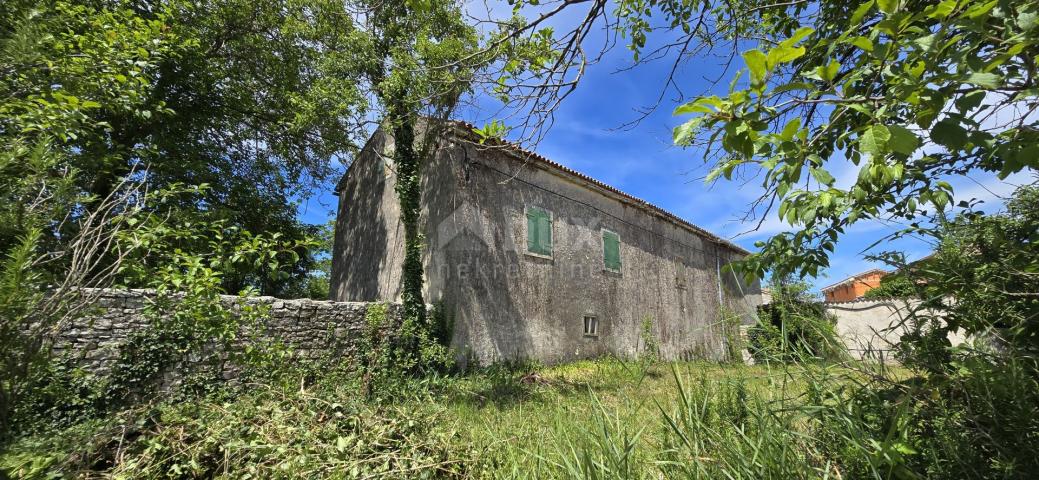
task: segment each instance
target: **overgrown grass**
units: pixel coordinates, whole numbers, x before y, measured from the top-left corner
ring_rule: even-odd
[[[616,450],[607,455],[618,464],[603,468],[617,475],[613,478],[636,477],[651,473],[669,438],[661,411],[670,411],[682,398],[683,387],[677,379],[687,382],[685,389],[714,388],[718,385],[742,384],[747,396],[771,396],[770,391],[785,391],[777,382],[782,378],[766,367],[723,365],[704,362],[654,363],[624,362],[612,359],[595,361],[585,361],[537,370],[516,370],[494,369],[445,384],[437,401],[444,412],[445,427],[458,433],[453,437],[459,444],[485,446],[480,465],[482,475],[495,478],[568,477],[585,462],[581,457],[595,450]],[[734,396],[726,399],[730,410],[748,398]],[[785,385],[791,392],[801,387]]]
[[[965,385],[958,398],[922,400],[913,390],[929,380],[904,369],[881,366],[824,364],[724,365],[701,362],[657,363],[603,359],[550,367],[530,365],[491,368],[459,376],[404,380],[377,400],[365,399],[362,381],[356,373],[337,370],[309,380],[306,374],[287,374],[278,381],[227,389],[194,401],[160,403],[57,431],[22,438],[0,455],[0,466],[10,477],[111,476],[126,478],[581,478],[597,479],[794,478],[957,478],[966,471],[978,478],[1027,478],[1035,465],[1025,456],[988,447],[1027,448],[1035,443],[1036,421],[1027,419],[1036,407],[1021,403],[1019,411],[1000,413],[984,409],[1009,403],[1006,396],[1018,396],[1026,403],[1036,398],[1034,379],[1018,376],[1016,383],[1001,382],[1001,390]],[[1014,435],[1015,445],[1002,437],[987,443],[973,435]],[[1005,434],[993,429],[1012,417],[1020,420]],[[979,431],[974,423],[981,418],[996,422]],[[963,409],[964,394],[976,405]]]
[[[727,366],[708,363],[650,363],[604,359],[545,368],[533,365],[490,368],[463,376],[434,378],[402,384],[376,402],[364,399],[362,379],[350,372],[335,372],[315,380],[293,379],[223,390],[192,402],[162,402],[67,428],[26,437],[13,444],[0,458],[0,467],[12,477],[43,478],[49,475],[107,475],[127,477],[293,477],[396,478],[435,477],[497,478],[568,477],[593,450],[624,445],[629,451],[610,454],[625,464],[609,466],[609,471],[630,479],[651,473],[669,440],[660,412],[671,409],[683,396],[677,378],[690,379],[696,388],[713,388],[714,383],[746,385],[748,396],[764,395],[776,386],[776,377],[765,367]],[[747,398],[735,395],[727,400],[731,410]]]

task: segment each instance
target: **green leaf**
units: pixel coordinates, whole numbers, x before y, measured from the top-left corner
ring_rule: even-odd
[[[721,167],[718,167],[711,170],[705,178],[704,183],[709,184],[713,182],[722,175],[725,171],[725,169]]]
[[[826,169],[813,167],[810,170],[810,174],[821,184],[826,186],[830,186],[834,183],[835,179]]]
[[[780,86],[773,89],[771,91],[772,94],[776,94],[783,93],[788,91],[803,90],[812,90],[816,87],[811,83],[805,82],[792,82]]]
[[[888,150],[888,143],[891,137],[890,131],[883,125],[876,124],[866,130],[859,139],[859,146],[861,151],[875,157],[883,156]]]
[[[906,128],[899,125],[893,125],[888,127],[891,137],[888,144],[892,151],[905,155],[910,155],[919,147],[920,141],[918,137],[912,132]]]
[[[983,88],[994,89],[998,88],[1001,84],[1002,77],[994,73],[982,72],[974,72],[968,77],[967,82],[983,87]]]
[[[687,145],[695,135],[700,125],[704,121],[704,117],[698,117],[684,123],[673,130],[673,142],[677,145]]]
[[[944,0],[936,5],[926,8],[925,12],[929,18],[944,19],[955,10],[958,0]]]
[[[1016,20],[1019,27],[1020,28],[1025,31],[1029,31],[1039,25],[1039,13],[1033,11],[1029,12],[1022,12],[1017,16]]]
[[[895,13],[898,9],[900,4],[899,0],[877,0],[877,5],[881,11],[887,14],[891,14]]]
[[[965,17],[973,19],[986,15],[999,3],[999,0],[993,0],[985,4],[975,3],[963,13]]]
[[[762,83],[767,72],[766,61],[766,55],[759,50],[754,49],[743,53],[743,57],[747,65],[750,72],[752,85],[757,86]]]
[[[679,106],[673,112],[674,116],[691,113],[712,113],[715,111],[708,106],[702,97]]]
[[[766,63],[767,67],[770,69],[783,63],[788,63],[804,55],[806,49],[802,47],[796,47],[782,46],[782,45],[774,48],[769,51],[767,56]]]
[[[871,52],[873,51],[873,42],[869,38],[862,36],[857,36],[851,40],[851,44],[859,48],[864,51]]]
[[[794,45],[810,35],[816,31],[813,27],[804,26],[795,31],[791,37],[781,42],[779,46],[789,47]]]
[[[960,124],[953,120],[945,119],[935,124],[931,131],[931,140],[954,151],[963,147],[966,142],[967,132]]]
[[[787,123],[784,127],[780,134],[780,138],[785,141],[789,141],[793,139],[794,135],[795,135],[800,127],[801,123],[800,118],[794,118]]]
[[[850,18],[849,25],[853,28],[858,26],[869,11],[874,5],[874,0],[870,0],[865,2],[857,7]]]
[[[821,78],[827,82],[831,82],[836,76],[839,71],[841,64],[836,60],[832,60],[824,67],[819,67],[819,73]]]
[[[922,36],[914,40],[913,43],[920,47],[920,49],[925,51],[930,50],[937,36],[936,34],[931,34]]]

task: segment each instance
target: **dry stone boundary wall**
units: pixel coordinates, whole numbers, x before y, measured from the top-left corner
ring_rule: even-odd
[[[342,357],[346,362],[354,353],[365,327],[367,310],[375,303],[319,301],[307,299],[285,300],[272,297],[243,297],[223,295],[220,300],[233,311],[239,310],[241,305],[269,306],[269,314],[260,322],[264,337],[278,340],[291,348],[292,354],[298,358],[313,359]],[[54,353],[89,371],[100,372],[109,370],[119,358],[119,347],[127,342],[134,333],[148,328],[151,321],[145,314],[145,308],[155,297],[155,293],[148,290],[125,290],[107,289],[94,294],[97,299],[89,314],[75,321],[57,333],[54,344]],[[400,304],[388,304],[384,325],[396,325],[401,311]],[[233,366],[228,365],[225,378],[233,377]]]

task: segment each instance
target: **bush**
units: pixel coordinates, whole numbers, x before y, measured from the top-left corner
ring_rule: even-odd
[[[789,283],[775,282],[772,287],[773,299],[771,303],[760,308],[758,323],[748,330],[748,349],[756,362],[776,361],[794,361],[813,358],[831,360],[843,358],[844,348],[835,331],[836,318],[826,312],[824,307],[807,295],[807,285],[802,283]]]
[[[881,280],[879,286],[868,291],[863,296],[863,298],[870,299],[899,298],[911,298],[917,296],[917,285],[905,275],[896,273],[885,276]]]

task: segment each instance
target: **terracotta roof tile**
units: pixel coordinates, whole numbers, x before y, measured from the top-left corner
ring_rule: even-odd
[[[862,277],[875,273],[888,274],[889,272],[879,268],[875,268],[847,277],[837,282],[821,288],[820,291],[825,292],[831,290],[835,288],[843,285],[847,283],[852,282]]]

